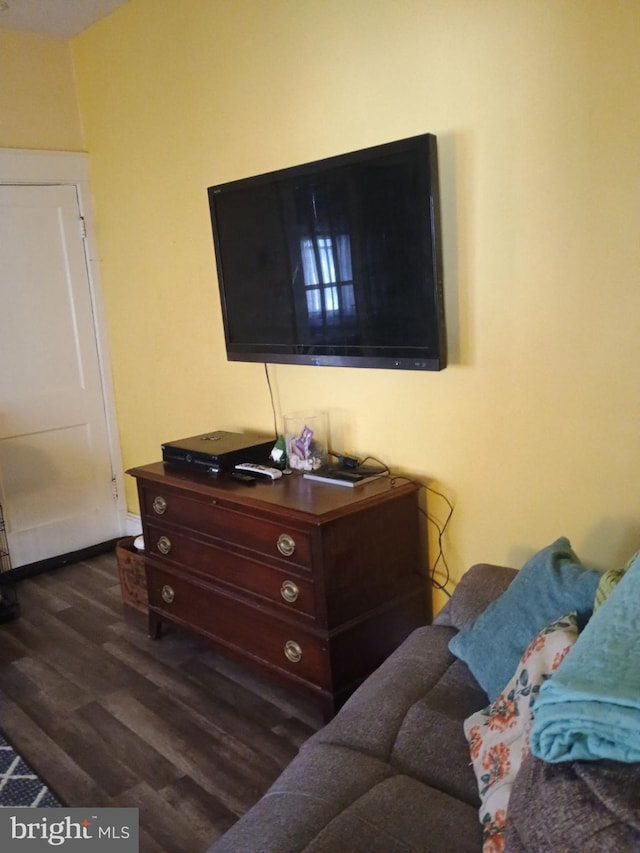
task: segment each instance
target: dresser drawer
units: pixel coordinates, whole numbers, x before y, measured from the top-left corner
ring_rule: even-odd
[[[165,524],[193,530],[229,543],[233,543],[269,556],[283,559],[308,570],[312,567],[310,534],[304,530],[261,518],[253,515],[224,507],[215,499],[195,498],[161,487],[144,484],[139,489],[142,515],[150,522],[160,520]]]
[[[147,562],[147,582],[150,605],[157,614],[197,632],[238,653],[276,668],[292,677],[326,688],[330,687],[330,673],[327,648],[321,639],[298,628],[285,624],[256,608],[244,604],[195,579],[158,568]]]
[[[296,575],[277,565],[268,565],[250,557],[219,546],[210,541],[202,541],[168,528],[145,524],[145,539],[147,554],[160,563],[165,563],[169,566],[202,575],[204,580],[214,580],[230,586],[240,595],[248,594],[260,597],[293,613],[300,613],[310,617],[315,617],[314,583],[307,577]]]

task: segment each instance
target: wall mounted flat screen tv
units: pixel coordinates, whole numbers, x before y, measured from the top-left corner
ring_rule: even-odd
[[[425,370],[442,370],[447,362],[442,273],[440,219],[436,136],[426,134],[210,187],[208,193],[228,360],[255,362]]]

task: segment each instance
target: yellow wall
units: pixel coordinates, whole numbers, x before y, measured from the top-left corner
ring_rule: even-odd
[[[84,148],[77,102],[70,43],[64,40],[0,29],[0,147],[78,151]]]
[[[132,0],[127,6],[72,40],[80,103],[91,163],[123,455],[126,467],[157,460],[161,441],[217,428],[270,430],[272,419],[263,366],[226,362],[206,194],[207,185],[429,131],[439,136],[446,292],[451,365],[440,374],[289,366],[271,367],[279,412],[318,407],[329,411],[333,449],[373,455],[442,489],[457,505],[444,543],[454,578],[479,559],[516,564],[559,535],[568,535],[582,559],[616,566],[640,545],[640,375],[640,239],[640,62],[640,4],[613,0],[330,0]],[[447,507],[435,497],[429,509],[442,520]],[[128,502],[136,509],[132,482]]]

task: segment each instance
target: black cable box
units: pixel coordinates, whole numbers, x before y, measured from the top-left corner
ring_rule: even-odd
[[[220,471],[233,471],[236,464],[243,462],[252,462],[260,464],[267,464],[275,439],[264,435],[248,433],[236,433],[224,431],[215,431],[209,433],[168,442],[161,444],[163,462],[196,468],[209,473],[216,473]]]

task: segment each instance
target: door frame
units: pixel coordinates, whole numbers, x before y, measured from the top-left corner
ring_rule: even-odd
[[[119,536],[125,535],[127,527],[123,465],[119,442],[110,355],[102,294],[94,217],[89,182],[89,159],[87,153],[77,152],[0,148],[0,184],[11,185],[73,185],[76,189],[80,214],[84,220],[86,236],[83,240],[93,317],[93,325],[96,342],[112,473],[117,489],[116,508],[119,525]]]

